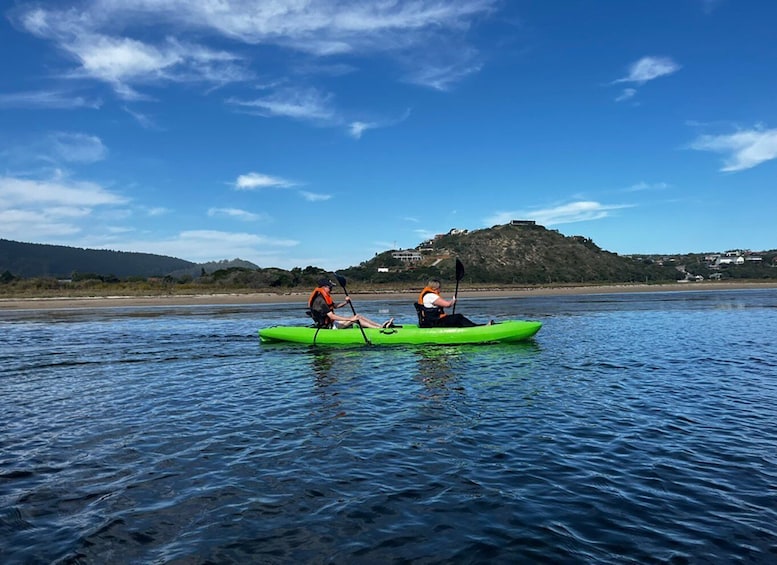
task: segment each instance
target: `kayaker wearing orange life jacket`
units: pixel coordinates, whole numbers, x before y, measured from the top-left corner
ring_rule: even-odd
[[[389,327],[393,322],[393,318],[382,324],[375,322],[364,316],[357,314],[347,317],[336,314],[335,310],[349,304],[351,298],[347,296],[341,304],[335,304],[331,295],[332,288],[336,286],[334,282],[325,278],[318,281],[318,286],[311,293],[308,300],[309,313],[319,327],[330,329],[348,328],[357,322],[364,328],[381,328]]]
[[[473,327],[478,325],[461,314],[446,314],[444,308],[451,307],[457,299],[445,300],[440,295],[441,282],[436,279],[431,279],[419,295],[418,303],[421,308],[419,312],[420,327]]]

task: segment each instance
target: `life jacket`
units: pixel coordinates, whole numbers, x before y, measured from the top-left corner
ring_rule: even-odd
[[[419,315],[419,326],[430,325],[441,318],[446,316],[443,308],[438,306],[434,306],[430,308],[424,306],[424,296],[429,293],[439,294],[439,290],[426,286],[421,292],[418,299],[416,309]]]
[[[318,328],[330,328],[332,325],[332,321],[326,313],[330,312],[334,311],[334,302],[330,294],[324,293],[321,287],[316,287],[311,293],[308,300],[308,309],[305,313],[312,317]],[[324,312],[313,308],[313,303],[316,297],[317,296],[321,296],[324,300],[328,308],[328,312]]]

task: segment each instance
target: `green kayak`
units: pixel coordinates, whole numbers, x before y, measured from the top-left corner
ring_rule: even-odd
[[[445,345],[491,343],[510,343],[525,340],[535,335],[541,327],[541,322],[532,321],[510,320],[487,325],[465,328],[420,328],[416,325],[407,324],[390,328],[380,329],[364,328],[364,336],[357,326],[346,329],[319,329],[309,326],[275,326],[259,330],[260,342],[267,343],[287,342],[316,345],[355,345],[368,343],[374,345],[438,344]]]

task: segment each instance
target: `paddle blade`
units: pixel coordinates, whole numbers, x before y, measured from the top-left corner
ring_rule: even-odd
[[[337,273],[334,273],[335,278],[337,279],[338,283],[341,287],[345,289],[347,283],[345,277],[342,276]]]
[[[464,266],[461,261],[457,258],[456,259],[456,282],[460,281],[463,277],[465,272]]]

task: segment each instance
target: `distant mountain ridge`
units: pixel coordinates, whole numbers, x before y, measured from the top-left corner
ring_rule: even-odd
[[[169,275],[186,273],[196,277],[204,270],[209,273],[219,269],[237,267],[257,269],[256,265],[247,261],[238,260],[213,262],[200,264],[178,258],[147,253],[78,248],[58,245],[27,243],[0,239],[0,273],[9,272],[15,276],[25,278],[42,277],[69,278],[75,273],[86,273],[123,278],[134,277],[163,277]]]

